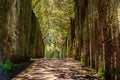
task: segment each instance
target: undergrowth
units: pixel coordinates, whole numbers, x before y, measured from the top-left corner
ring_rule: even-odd
[[[105,75],[103,71],[98,71],[98,75],[101,77],[105,77]]]
[[[92,72],[97,73],[100,77],[104,78],[105,76],[104,72],[101,70],[98,71],[98,72],[94,69],[90,69]]]
[[[7,60],[4,64],[0,65],[0,73],[7,74],[8,74],[13,71],[15,70],[18,65],[19,64],[15,64],[9,60]]]

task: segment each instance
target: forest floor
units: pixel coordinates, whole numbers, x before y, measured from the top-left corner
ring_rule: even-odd
[[[33,59],[32,61],[34,62],[30,64],[28,68],[27,68],[23,71],[17,75],[13,78],[11,79],[14,80],[102,80],[102,78],[101,78],[96,74],[94,73],[84,66],[80,64],[81,63],[72,59]]]

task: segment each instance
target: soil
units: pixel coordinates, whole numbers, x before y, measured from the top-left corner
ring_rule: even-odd
[[[12,80],[103,80],[102,78],[97,75],[97,74],[91,71],[83,65],[79,63],[81,62],[77,61],[76,61],[72,59],[32,59],[31,61],[26,63],[19,67],[16,71],[11,74],[9,79]]]

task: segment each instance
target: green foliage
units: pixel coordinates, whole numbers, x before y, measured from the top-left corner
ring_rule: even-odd
[[[18,65],[19,64],[15,64],[13,63],[9,60],[8,60],[3,64],[1,66],[2,68],[0,72],[3,73],[7,74],[15,70]]]
[[[56,51],[51,51],[46,54],[45,55],[46,58],[61,58],[61,53],[59,51],[55,50]]]
[[[42,34],[44,34],[43,37],[44,40],[46,40],[46,37],[50,34],[52,34],[52,36],[49,43],[47,42],[45,42],[45,46],[49,46],[52,48],[46,48],[45,51],[47,52],[54,50],[52,49],[56,50],[54,49],[61,51],[64,44],[64,42],[68,33],[68,31],[70,27],[70,19],[75,16],[73,16],[74,12],[74,1],[72,0],[62,0],[64,1],[58,0],[32,0],[32,8],[39,22],[39,25],[37,25],[41,27]],[[51,53],[53,52],[50,52],[50,54],[48,53],[46,53],[46,57],[50,56],[50,58],[52,54]],[[57,56],[57,53],[54,55]]]
[[[99,72],[98,70],[98,75],[102,77],[105,77],[105,73],[104,72],[100,70]]]
[[[84,64],[85,62],[84,58],[81,58],[81,64]]]
[[[90,69],[91,71],[97,73],[99,76],[104,78],[105,77],[105,73],[101,70],[98,71],[98,72],[94,69]]]
[[[90,69],[91,71],[96,73],[98,72],[94,69]]]

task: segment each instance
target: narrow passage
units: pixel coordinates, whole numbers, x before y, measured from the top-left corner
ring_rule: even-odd
[[[29,67],[19,74],[14,78],[11,80],[102,80],[98,75],[92,72],[87,68],[79,63],[79,62],[72,59],[34,59],[34,61]]]

